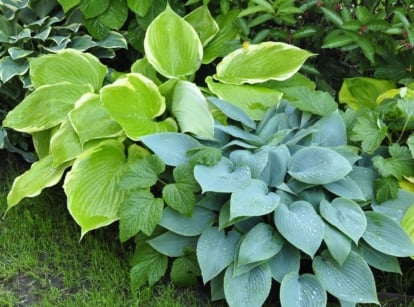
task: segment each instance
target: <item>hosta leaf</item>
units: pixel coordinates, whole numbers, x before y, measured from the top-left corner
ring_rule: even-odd
[[[183,286],[191,286],[197,284],[197,277],[201,275],[197,260],[194,256],[184,256],[186,257],[181,257],[175,260],[174,261],[171,268],[170,278],[175,284]]]
[[[306,147],[297,151],[291,158],[288,164],[288,173],[294,178],[304,183],[317,184],[327,184],[342,179],[352,170],[352,166],[344,157],[333,150],[328,148],[315,146]]]
[[[278,206],[280,202],[280,197],[274,193],[268,191],[268,187],[263,181],[255,179],[251,179],[247,185],[237,191],[233,192],[231,196],[230,205],[230,220],[233,220],[239,217],[243,217],[260,216],[265,215],[274,211]]]
[[[128,16],[128,7],[124,0],[111,0],[108,7],[103,14],[97,17],[101,23],[109,28],[113,29],[118,30],[123,26]]]
[[[46,85],[39,88],[29,95],[12,110],[7,115],[3,122],[3,126],[12,128],[15,130],[28,133],[31,133],[48,129],[58,125],[66,119],[67,115],[73,108],[77,100],[84,94],[93,90],[89,85],[80,85],[70,84],[65,82],[51,85]]]
[[[25,60],[13,60],[11,57],[5,56],[0,59],[0,80],[4,83],[8,82],[11,79],[15,76],[17,76],[24,75],[29,69],[29,63]]]
[[[266,166],[268,161],[269,154],[267,150],[259,150],[253,153],[247,150],[235,150],[230,153],[230,158],[235,165],[246,165],[250,168],[252,176],[254,179],[258,178]]]
[[[30,169],[21,175],[15,178],[12,187],[7,196],[8,210],[19,203],[24,197],[34,197],[40,194],[43,189],[54,185],[59,182],[65,170],[70,164],[62,164],[57,167],[53,167],[53,159],[51,155],[49,155],[32,164]]]
[[[327,184],[324,185],[325,188],[332,193],[338,196],[351,199],[358,200],[365,200],[365,197],[359,185],[352,179],[348,176],[346,176],[346,177],[337,181]]]
[[[180,127],[180,131],[185,132],[190,132],[197,136],[208,139],[214,139],[214,120],[210,112],[209,113],[207,102],[200,90],[195,84],[187,81],[178,81],[175,86],[173,94],[171,110],[172,113],[177,120]]]
[[[351,250],[351,240],[341,232],[329,224],[325,224],[324,240],[332,257],[341,265],[342,265],[347,258]]]
[[[193,10],[187,15],[184,18],[195,30],[198,34],[203,46],[207,45],[215,36],[219,30],[219,26],[211,15],[206,4]]]
[[[226,233],[223,231],[219,231],[218,227],[212,227],[203,231],[203,232],[199,238],[197,245],[197,258],[201,271],[204,284],[216,276],[226,268],[230,264],[233,262],[234,255],[240,236],[237,232],[233,231]]]
[[[414,242],[414,204],[408,208],[402,218],[401,223],[402,228],[405,230],[410,237],[413,242]]]
[[[278,91],[269,88],[251,85],[242,85],[226,84],[218,82],[214,82],[210,76],[206,80],[209,90],[221,99],[243,110],[252,120],[261,120],[269,108],[278,104],[282,97],[282,93]]]
[[[195,249],[196,247],[198,237],[187,237],[183,236],[167,231],[167,232],[150,240],[147,241],[147,243],[160,253],[165,255],[169,257],[180,257],[185,255],[185,249],[190,248]]]
[[[62,7],[65,13],[71,9],[72,8],[79,4],[81,0],[58,0],[58,2]]]
[[[367,263],[371,266],[381,271],[402,274],[399,262],[397,257],[388,255],[374,249],[364,242],[361,242],[358,247],[358,251]]]
[[[285,242],[282,248],[273,258],[268,261],[268,263],[271,269],[272,278],[281,283],[285,275],[291,272],[298,273],[300,268],[300,251],[296,248],[291,245],[287,242]]]
[[[101,91],[101,99],[110,116],[121,126],[129,138],[136,140],[143,136],[154,133],[172,131],[176,130],[175,122],[171,117],[161,121],[157,121],[157,117],[163,114],[165,110],[165,99],[160,93],[157,86],[149,79],[140,74],[131,73],[122,78],[117,80],[112,84],[105,86]]]
[[[224,290],[226,300],[230,307],[242,306],[251,307],[260,306],[264,303],[270,292],[271,286],[271,275],[269,265],[261,265],[242,275],[234,277],[233,266],[229,266],[226,271],[224,278]]]
[[[345,124],[339,112],[335,111],[328,115],[321,118],[315,125],[317,129],[313,136],[313,142],[318,145],[324,147],[333,147],[345,145],[347,144],[347,136]]]
[[[367,227],[365,233],[363,234],[363,238],[370,246],[379,251],[386,254],[399,257],[406,257],[414,255],[414,245],[411,239],[399,224],[389,217],[378,212],[366,212],[367,222]]]
[[[201,145],[197,140],[188,135],[180,133],[158,133],[145,136],[141,138],[141,141],[163,160],[164,163],[171,166],[175,166],[188,163],[189,160],[187,154],[188,151],[194,148],[199,148]]]
[[[124,198],[124,192],[118,189],[119,179],[125,165],[125,160],[124,147],[121,142],[113,140],[109,140],[89,149],[78,156],[71,170],[66,176],[64,184],[64,189],[67,196],[68,209],[73,218],[81,227],[81,236],[83,237],[88,231],[108,225],[119,219],[118,213],[118,209]]]
[[[269,149],[268,156],[268,160],[266,165],[260,175],[260,179],[264,181],[268,186],[276,187],[283,183],[287,173],[287,168],[288,162],[291,156],[289,150],[286,145],[283,144],[278,146],[272,147]]]
[[[367,221],[364,212],[358,204],[353,201],[349,199],[343,198],[337,198],[330,202],[324,200],[320,204],[320,213],[324,219],[334,226],[350,238],[357,244],[359,240],[364,232],[367,226]]]
[[[276,209],[274,216],[274,221],[277,229],[287,241],[310,256],[313,257],[316,252],[319,248],[322,242],[324,234],[324,223],[311,204],[305,201],[296,201],[288,206],[282,202]]]
[[[364,167],[360,167],[354,166],[352,170],[346,178],[348,177],[350,178],[357,184],[364,196],[364,199],[369,200],[373,199],[374,191],[374,183],[376,175],[373,169],[372,168]]]
[[[76,102],[75,107],[69,114],[69,117],[72,125],[79,137],[81,143],[84,144],[90,140],[113,137],[120,135],[122,133],[122,129],[117,122],[111,119],[107,111],[104,107],[98,94],[85,94]],[[90,125],[93,121],[94,125]]]
[[[155,284],[160,278],[164,276],[168,266],[168,257],[159,253],[147,244],[137,247],[135,251],[134,259],[136,259],[130,272],[131,286],[132,289],[137,289],[142,286],[148,283],[151,286]]]
[[[105,12],[105,11],[108,7],[110,2],[110,0],[103,0],[96,3],[92,0],[82,0],[79,7],[85,19],[89,19],[100,15]]]
[[[65,162],[70,161],[74,159],[82,152],[82,148],[80,143],[79,138],[68,119],[62,123],[60,127],[53,135],[50,140],[50,152],[53,157],[53,165],[56,167]]]
[[[313,91],[306,87],[303,86],[290,88],[284,90],[291,99],[289,103],[301,110],[304,111],[319,115],[324,116],[328,115],[336,110],[337,110],[337,104],[330,94],[326,92],[318,91]]]
[[[278,253],[281,249],[283,245],[284,241],[282,237],[276,231],[271,225],[263,223],[259,223],[248,232],[243,238],[240,245],[237,263],[239,266],[261,261],[266,260],[272,257]]]
[[[133,10],[132,11],[140,16],[145,16],[152,5],[154,1],[155,0],[143,0],[139,1],[131,0],[127,0],[127,2],[129,9]]]
[[[120,206],[118,212],[120,217],[119,230],[120,241],[124,242],[134,236],[140,231],[149,236],[154,230],[161,218],[164,205],[162,198],[155,198],[151,192],[147,190],[139,190],[137,191],[129,192]]]
[[[313,261],[313,270],[323,286],[329,293],[344,301],[359,303],[379,303],[377,297],[374,277],[367,263],[357,254],[353,252],[350,253],[346,261],[341,266],[336,262],[329,253],[325,251],[321,256],[317,256]]]
[[[244,130],[236,126],[226,126],[218,124],[217,125],[216,123],[215,128],[235,138],[241,139],[244,141],[253,145],[259,146],[262,145],[262,141],[259,137],[254,134]]]
[[[397,197],[393,199],[389,199],[381,204],[372,204],[372,207],[375,212],[381,213],[391,218],[398,223],[401,222],[405,213],[414,203],[414,193],[413,193],[400,189],[397,194]]]
[[[242,108],[235,105],[231,103],[218,99],[214,97],[208,97],[208,101],[214,105],[216,107],[227,117],[240,122],[244,125],[249,128],[255,129],[256,128],[256,124],[252,118],[250,118],[248,114],[244,112]],[[209,80],[207,77],[207,84]]]
[[[311,274],[306,274],[300,275],[295,272],[291,272],[284,277],[281,283],[280,292],[280,296],[281,306],[298,306],[302,307],[315,306],[325,306],[327,302],[327,295],[325,290],[322,286],[318,278]]]
[[[209,167],[202,165],[196,165],[194,169],[194,176],[204,192],[208,191],[229,193],[234,192],[246,186],[251,181],[251,173],[250,168],[246,166],[236,167],[231,160],[223,157],[215,166]]]
[[[217,72],[215,78],[224,83],[235,84],[252,83],[259,83],[271,80],[286,80],[299,70],[302,64],[313,54],[294,46],[279,42],[265,42],[257,45],[251,45],[246,48],[242,48],[234,51],[223,58],[221,62],[217,65]]]
[[[159,225],[177,234],[185,236],[194,236],[199,235],[208,227],[212,225],[214,221],[215,215],[211,210],[206,209],[202,207],[196,206],[191,216],[192,217],[187,217],[172,209],[168,207],[164,209],[161,220],[159,221]]]
[[[212,147],[206,147],[202,146],[202,147],[195,148],[188,151],[187,154],[189,156],[190,164],[191,165],[201,164],[207,166],[213,166],[218,163],[218,162],[222,157],[222,152],[220,149]]]
[[[147,30],[144,42],[145,53],[151,65],[160,73],[168,78],[180,77],[193,74],[197,71],[201,64],[201,60],[203,56],[203,51],[202,44],[196,32],[189,23],[179,16],[167,5],[167,8],[156,18],[151,23]],[[166,32],[170,35],[165,35]]]
[[[70,82],[71,84],[82,85],[90,84],[93,88],[96,91],[100,89],[107,71],[106,67],[102,64],[93,55],[72,49],[66,49],[54,54],[44,55],[30,60],[30,76],[33,86],[37,88],[43,85],[48,85],[63,82]]]

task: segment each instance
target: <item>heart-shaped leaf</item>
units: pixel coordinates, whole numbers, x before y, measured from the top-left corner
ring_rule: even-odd
[[[326,223],[325,226],[324,240],[327,246],[329,251],[334,259],[341,265],[347,258],[351,250],[351,240],[341,232],[332,226]]]
[[[292,272],[298,273],[300,268],[300,260],[301,258],[300,251],[287,242],[285,242],[282,248],[272,259],[267,262],[271,268],[272,278],[281,283],[285,275]]]

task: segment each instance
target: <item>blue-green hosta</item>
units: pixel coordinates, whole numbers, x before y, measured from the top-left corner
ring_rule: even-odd
[[[396,257],[414,255],[414,246],[397,222],[377,206],[372,206],[374,172],[360,163],[359,149],[347,145],[345,124],[334,100],[324,93],[291,84],[305,84],[295,74],[311,53],[289,45],[278,43],[265,43],[238,50],[226,56],[217,66],[217,73],[207,78],[208,91],[191,82],[200,67],[211,35],[195,31],[193,25],[167,7],[148,28],[145,40],[145,57],[134,64],[130,73],[124,74],[109,84],[104,84],[107,68],[92,55],[72,50],[67,50],[30,60],[30,77],[35,90],[7,115],[3,125],[32,135],[39,159],[27,172],[16,178],[8,197],[8,210],[25,198],[36,196],[45,188],[61,181],[63,175],[68,209],[81,228],[81,236],[91,230],[119,221],[120,238],[124,242],[134,237],[138,245],[131,274],[132,287],[155,283],[164,275],[171,258],[171,280],[186,285],[195,283],[200,275],[204,283],[210,282],[213,299],[224,299],[232,306],[260,306],[270,293],[272,279],[281,283],[280,301],[287,307],[294,300],[303,306],[326,305],[327,291],[345,303],[377,302],[375,283],[369,266],[392,272],[400,272]],[[163,34],[173,29],[174,42]],[[244,95],[241,106],[237,86]],[[308,273],[298,274],[304,264]],[[281,101],[282,91],[290,99]],[[293,76],[294,81],[283,82]]]

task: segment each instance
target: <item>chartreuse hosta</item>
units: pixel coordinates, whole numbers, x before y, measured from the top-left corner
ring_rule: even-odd
[[[145,57],[134,64],[130,73],[124,74],[111,83],[107,79],[107,68],[91,55],[70,50],[30,60],[30,75],[34,89],[4,120],[3,125],[32,135],[39,158],[28,171],[16,179],[8,196],[9,210],[25,197],[37,196],[44,188],[58,183],[63,177],[68,209],[81,228],[82,237],[89,231],[119,221],[120,241],[135,238],[137,246],[131,276],[133,288],[157,282],[165,273],[171,262],[170,279],[185,285],[194,284],[200,275],[204,283],[210,282],[213,299],[225,299],[230,306],[260,306],[268,297],[273,279],[281,283],[280,300],[283,306],[324,306],[329,292],[345,304],[377,302],[375,284],[369,265],[385,271],[401,272],[396,257],[414,255],[414,245],[399,224],[400,216],[389,216],[395,210],[391,203],[382,211],[371,205],[376,174],[362,163],[357,148],[348,146],[345,124],[335,102],[328,94],[316,91],[296,72],[311,53],[289,45],[269,42],[234,51],[223,58],[217,66],[216,74],[206,79],[208,89],[201,89],[191,81],[205,60],[204,51],[220,31],[205,7],[198,8],[200,18],[180,17],[168,8],[150,24],[145,37]],[[401,202],[414,200],[412,194],[403,194]],[[202,21],[208,28],[196,26]],[[289,100],[281,100],[283,92]]]

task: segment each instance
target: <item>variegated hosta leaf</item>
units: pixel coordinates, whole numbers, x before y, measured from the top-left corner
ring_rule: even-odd
[[[128,137],[134,140],[138,140],[142,136],[159,132],[176,131],[176,126],[175,122],[171,117],[161,121],[156,121],[156,118],[164,113],[165,109],[165,99],[160,93],[154,82],[140,74],[135,73],[131,73],[122,78],[117,80],[112,84],[104,87],[101,91],[101,99],[110,116],[122,127]]]
[[[32,83],[35,88],[39,88],[40,86],[54,84],[62,82],[68,82],[72,84],[83,85],[90,84],[96,92],[100,89],[107,71],[106,67],[102,64],[93,55],[72,49],[65,49],[55,54],[44,55],[30,60],[30,76]]]
[[[160,73],[166,77],[170,78],[179,77],[190,75],[196,72],[200,66],[203,55],[203,51],[202,44],[196,32],[190,24],[180,17],[167,5],[165,11],[155,18],[148,28],[146,34],[144,42],[145,53],[150,64]]]
[[[237,84],[249,83],[251,84],[260,83],[270,80],[277,80],[282,81],[287,79],[294,75],[300,68],[305,61],[314,54],[307,51],[285,43],[277,42],[265,42],[255,45],[249,45],[248,47],[239,49],[227,55],[217,66],[217,73],[214,78],[224,83]]]
[[[203,46],[207,45],[215,36],[219,30],[219,26],[211,15],[206,5],[203,5],[192,11],[187,15],[183,18],[190,24],[191,24],[198,34]]]
[[[117,187],[126,162],[124,151],[124,146],[121,141],[109,140],[87,150],[80,155],[76,160],[71,170],[66,176],[64,184],[64,189],[67,196],[68,210],[77,223],[81,226],[81,238],[89,231],[108,225],[119,219],[117,212],[120,205],[124,199],[124,192]]]
[[[50,140],[50,152],[53,158],[53,166],[57,167],[63,163],[75,159],[82,151],[81,145],[78,137],[70,122],[67,118],[62,124],[58,130],[54,133]]]

